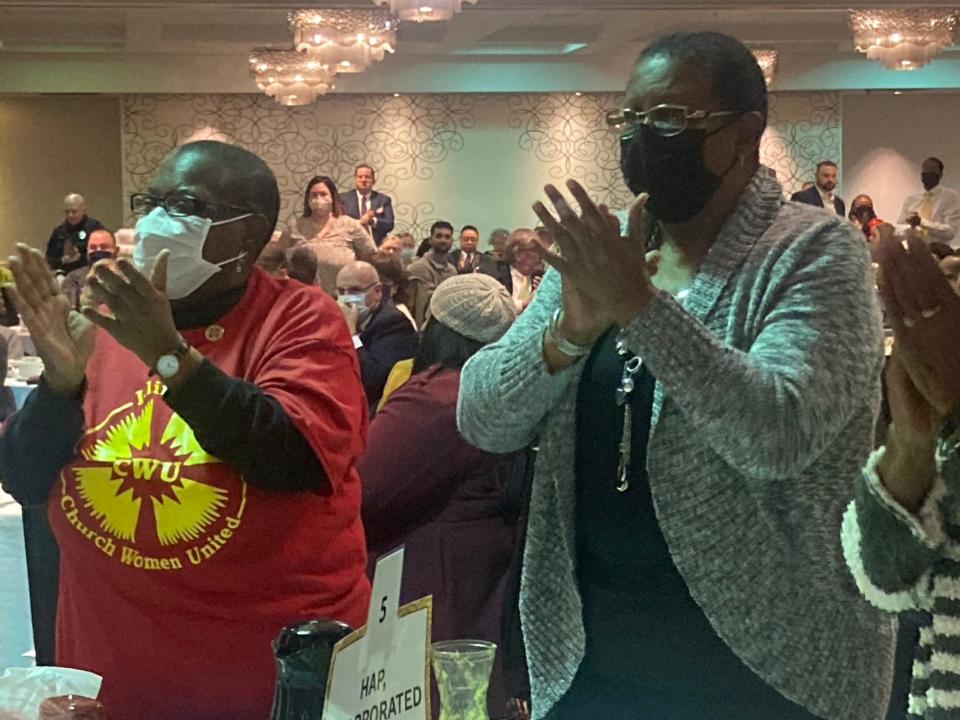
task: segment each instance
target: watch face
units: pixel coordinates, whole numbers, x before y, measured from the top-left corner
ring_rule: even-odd
[[[164,378],[169,378],[175,375],[179,371],[180,365],[179,359],[174,355],[162,355],[157,362],[157,373]]]

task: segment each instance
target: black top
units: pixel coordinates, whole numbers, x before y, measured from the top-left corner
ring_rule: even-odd
[[[616,331],[611,331],[600,341],[586,363],[578,391],[576,447],[576,520],[578,577],[586,636],[586,656],[572,688],[551,717],[580,719],[592,716],[612,720],[619,717],[665,720],[812,720],[813,716],[778,694],[744,665],[715,633],[674,564],[658,523],[646,471],[646,452],[650,429],[655,380],[644,365],[636,376],[631,402],[633,421],[630,485],[626,493],[617,491],[619,454],[624,412],[614,400],[626,359],[615,352]]]
[[[227,374],[205,359],[195,372],[175,391],[168,390],[163,397],[169,406],[187,422],[204,450],[233,465],[252,486],[274,491],[329,491],[330,486],[323,466],[307,441],[278,401],[253,384]],[[55,393],[42,383],[37,390],[29,395],[23,407],[5,426],[0,438],[0,482],[5,490],[23,505],[43,505],[59,472],[74,456],[74,449],[84,430],[82,395],[68,396]]]
[[[105,228],[98,220],[85,216],[77,226],[70,226],[65,222],[59,225],[53,230],[46,249],[46,258],[51,268],[55,270],[61,270],[65,273],[87,265],[87,244],[90,233]],[[62,259],[68,243],[79,251],[80,260],[63,265]]]
[[[392,301],[385,299],[375,311],[367,324],[358,334],[363,345],[357,350],[361,371],[361,378],[368,403],[370,418],[374,415],[383,393],[386,383],[395,364],[403,360],[415,357],[419,347],[419,335],[407,316],[397,309]]]

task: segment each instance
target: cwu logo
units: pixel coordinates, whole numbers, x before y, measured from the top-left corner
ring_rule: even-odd
[[[63,496],[60,504],[69,523],[106,554],[134,568],[152,570],[180,570],[188,564],[199,565],[220,552],[240,526],[246,500],[246,484],[224,463],[202,449],[189,425],[176,413],[165,422],[157,419],[155,400],[148,395],[162,393],[163,385],[151,380],[146,392],[138,391],[139,408],[130,403],[111,414],[101,431],[92,432],[82,441],[78,460],[65,471]],[[118,415],[122,418],[111,424],[110,419]]]

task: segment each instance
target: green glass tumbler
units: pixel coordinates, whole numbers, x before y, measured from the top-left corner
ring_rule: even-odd
[[[432,647],[432,663],[440,697],[441,710],[438,720],[489,720],[487,709],[487,695],[497,647],[494,643],[476,640],[453,640],[434,643]]]

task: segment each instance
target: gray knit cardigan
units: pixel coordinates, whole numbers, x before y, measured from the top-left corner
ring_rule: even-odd
[[[845,566],[839,540],[842,512],[871,446],[882,359],[882,335],[869,258],[862,239],[848,223],[820,209],[783,201],[781,186],[760,168],[710,251],[682,305],[663,293],[625,330],[629,349],[643,359],[657,380],[646,467],[658,518],[675,564],[716,632],[751,669],[785,696],[826,719],[873,720],[883,717],[890,687],[893,649],[893,621],[863,600]],[[560,277],[552,270],[544,279],[534,302],[500,341],[481,350],[463,369],[458,411],[460,431],[472,443],[491,452],[511,452],[539,439],[540,449],[533,485],[520,600],[535,719],[543,718],[569,688],[584,654],[585,638],[577,584],[574,515],[575,399],[582,363],[551,376],[542,355],[542,334],[561,297]]]

